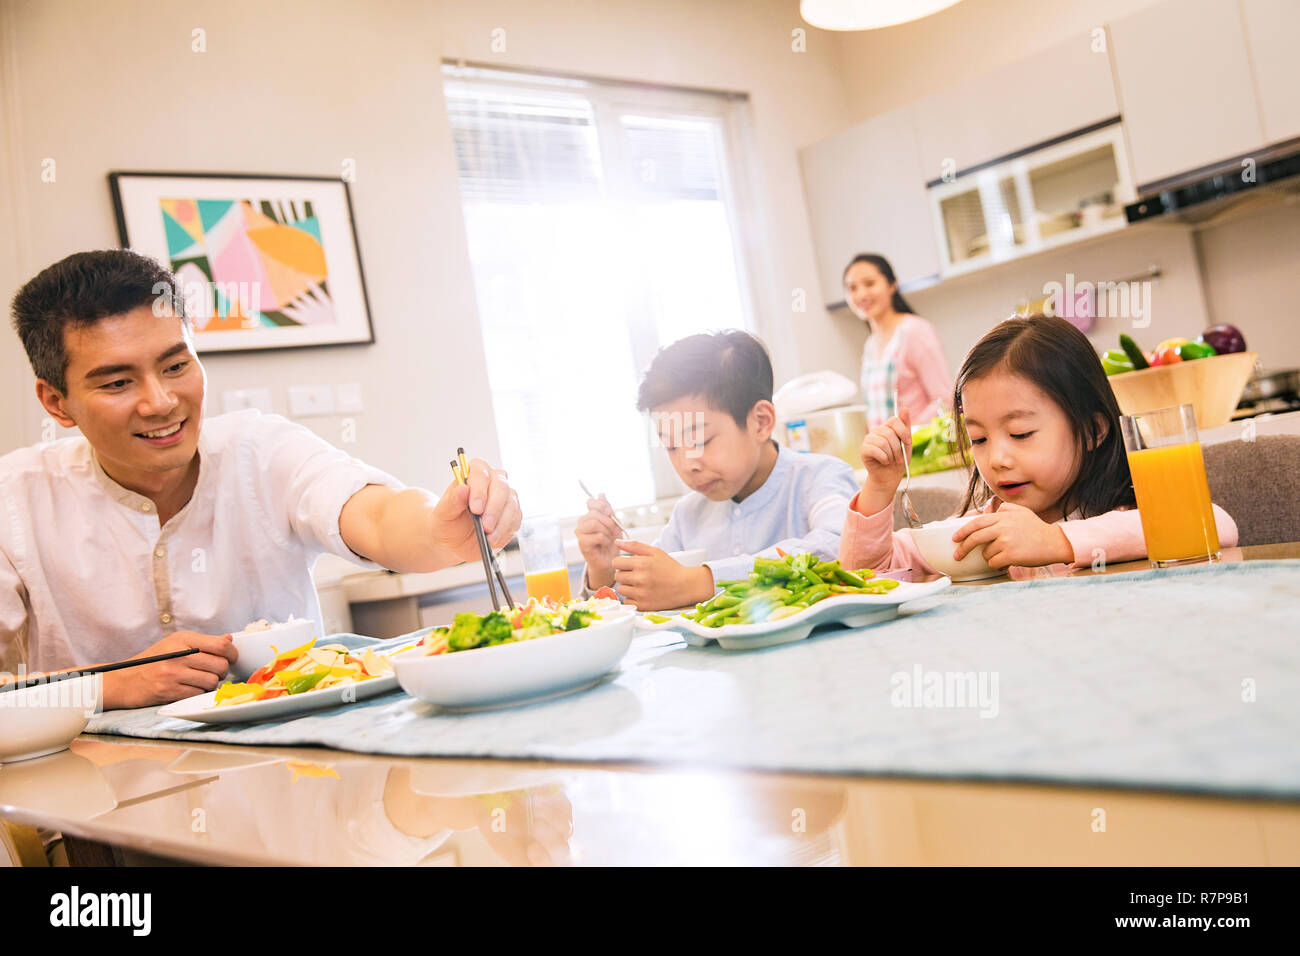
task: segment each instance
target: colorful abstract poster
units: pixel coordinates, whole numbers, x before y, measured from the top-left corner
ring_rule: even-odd
[[[346,183],[339,180],[304,178],[194,176],[184,174],[110,174],[123,245],[158,259],[173,271],[196,333],[199,351],[227,351],[373,341]]]

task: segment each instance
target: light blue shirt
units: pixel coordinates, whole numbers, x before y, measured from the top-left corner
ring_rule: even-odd
[[[719,503],[693,491],[677,502],[668,523],[655,545],[667,551],[704,549],[715,581],[743,579],[751,572],[755,556],[776,557],[777,546],[787,553],[811,552],[826,560],[836,560],[849,503],[858,490],[851,467],[841,459],[821,454],[795,452],[782,446],[773,470],[761,487],[741,502],[729,499]]]

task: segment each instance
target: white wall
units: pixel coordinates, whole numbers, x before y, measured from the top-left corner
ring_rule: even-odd
[[[768,239],[754,262],[767,338],[780,380],[807,368],[856,365],[856,346],[820,302],[796,150],[847,125],[831,40],[810,30],[806,52],[791,51],[791,30],[802,26],[791,0],[615,0],[599,4],[576,0],[459,2],[300,0],[175,3],[145,0],[107,4],[82,0],[12,0],[13,64],[7,66],[4,123],[12,131],[16,202],[0,225],[13,223],[18,246],[0,273],[6,303],[22,280],[69,252],[117,245],[106,173],[116,169],[338,174],[344,158],[355,158],[354,208],[376,333],[376,345],[205,358],[214,411],[222,390],[268,385],[283,412],[287,385],[361,381],[366,402],[350,451],[412,483],[443,486],[448,450],[463,442],[473,453],[497,457],[496,440],[439,66],[443,57],[683,86],[744,91],[750,93],[759,209]],[[17,338],[0,334],[0,375],[20,367],[19,416],[0,419],[0,452],[39,439],[40,417]],[[334,441],[340,440],[340,420],[313,418],[304,422]],[[57,160],[57,182],[40,182],[40,162],[47,156]],[[790,312],[794,289],[808,290],[807,313]],[[207,53],[191,52],[191,30],[206,29]],[[492,30],[505,29],[506,52],[492,51]]]

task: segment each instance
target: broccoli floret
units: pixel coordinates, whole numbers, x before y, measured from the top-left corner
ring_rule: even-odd
[[[570,613],[566,621],[564,629],[566,632],[580,629],[589,625],[596,615],[593,611],[581,609],[574,609]]]
[[[550,620],[545,614],[535,611],[524,616],[515,632],[517,640],[527,640],[552,634],[555,630]]]
[[[470,611],[456,614],[448,636],[448,643],[451,651],[459,651],[479,646],[484,640],[479,617]]]
[[[483,618],[480,628],[480,633],[486,646],[503,643],[510,640],[512,636],[512,629],[509,621],[501,612],[495,611]]]

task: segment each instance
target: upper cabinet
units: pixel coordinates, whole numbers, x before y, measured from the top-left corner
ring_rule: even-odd
[[[1242,11],[1233,0],[1173,0],[1146,9],[1109,25],[1123,120],[1129,137],[1135,180],[1141,190],[1144,185],[1244,154],[1265,144],[1242,20]],[[1272,90],[1275,96],[1295,98],[1295,81]],[[1267,7],[1294,7],[1294,0],[1258,4],[1265,12],[1261,19],[1269,19]],[[1271,14],[1275,21],[1294,17],[1280,9]],[[1282,44],[1284,37],[1280,34],[1268,42]],[[1294,64],[1286,66],[1294,77]]]
[[[844,302],[841,274],[854,255],[861,252],[879,253],[889,260],[901,285],[938,274],[938,250],[917,148],[916,132],[910,107],[873,117],[799,153],[823,297],[828,305]]]
[[[947,179],[969,168],[1070,133],[1074,133],[1114,118],[1119,112],[1104,34],[1100,30],[1095,34],[1084,34],[916,103],[916,121],[924,178],[928,181]]]
[[[1300,58],[1297,54],[1297,42],[1300,38],[1300,3],[1295,0],[1241,0],[1242,15],[1245,23],[1246,42],[1253,66],[1265,141],[1275,143],[1300,136]]]

